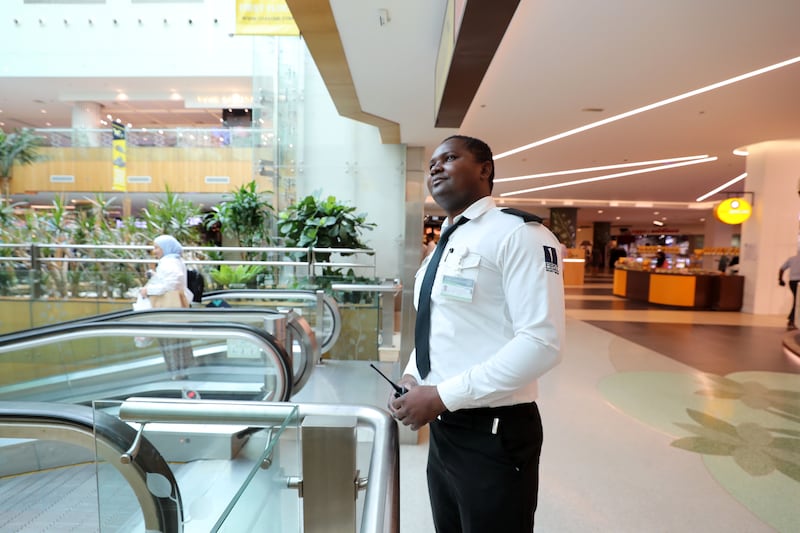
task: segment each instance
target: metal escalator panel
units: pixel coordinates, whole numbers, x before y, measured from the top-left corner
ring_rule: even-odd
[[[183,531],[182,500],[177,482],[165,460],[147,440],[141,441],[138,455],[126,464],[119,459],[136,437],[136,431],[115,417],[86,406],[24,402],[0,402],[0,451],[6,459],[0,472],[0,514],[7,529],[26,533],[49,530],[112,531],[156,531],[175,533]],[[149,480],[157,478],[172,489],[169,497],[157,494]]]
[[[108,322],[75,324],[54,329],[45,333],[37,332],[0,339],[0,400],[13,400],[85,403],[101,399],[119,399],[133,396],[176,398],[286,401],[291,397],[293,380],[290,357],[279,343],[262,329],[234,323],[205,323],[135,322],[123,323]]]

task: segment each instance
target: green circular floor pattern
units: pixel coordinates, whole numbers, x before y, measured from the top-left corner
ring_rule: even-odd
[[[625,413],[674,438],[672,446],[701,455],[710,473],[732,495],[765,522],[780,531],[797,531],[800,516],[800,375],[769,372],[740,372],[723,376],[695,373],[648,372],[618,372],[601,380],[597,388],[609,402]]]

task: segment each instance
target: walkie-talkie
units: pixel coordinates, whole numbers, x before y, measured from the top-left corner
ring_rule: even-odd
[[[407,392],[408,392],[408,388],[402,387],[395,383],[391,380],[377,368],[374,364],[370,363],[370,366],[384,378],[392,387],[395,391],[394,397],[396,398],[401,396]]]

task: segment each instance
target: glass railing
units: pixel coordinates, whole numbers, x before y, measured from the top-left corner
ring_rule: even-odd
[[[216,291],[226,290],[229,298],[246,305],[257,305],[294,311],[304,316],[319,340],[321,353],[327,358],[341,360],[378,360],[378,348],[391,344],[398,284],[374,279],[375,257],[372,250],[337,250],[330,263],[319,263],[315,258],[318,253],[328,253],[335,249],[186,247],[184,255],[187,266],[200,272],[204,280],[206,299],[193,305],[212,305]],[[139,288],[146,282],[146,271],[154,265],[147,246],[58,245],[36,244],[22,246],[0,244],[0,334],[130,308]],[[236,266],[251,265],[262,271],[239,284],[222,285],[215,282],[216,269]],[[353,278],[324,276],[321,271],[331,267],[352,269],[366,275]],[[321,314],[317,303],[307,296],[281,297],[282,292],[313,293],[318,290],[326,291]],[[241,259],[209,259],[210,256],[240,257],[245,253],[260,255],[265,260],[253,261]],[[245,293],[254,290],[272,291],[274,297],[267,294],[252,298],[244,294],[232,295],[241,291]],[[305,256],[303,261],[294,260],[298,254]]]
[[[250,147],[267,148],[272,149],[274,138],[272,130],[247,127],[220,128],[184,128],[162,129],[126,128],[126,141],[129,147],[209,148]],[[35,129],[36,134],[42,139],[42,147],[75,148],[111,148],[113,139],[112,129],[54,129]]]
[[[159,495],[169,499],[180,493],[183,504],[184,531],[253,531],[276,532],[337,530],[367,533],[396,533],[399,529],[399,448],[396,424],[387,413],[369,407],[340,405],[170,400],[132,398],[117,405],[119,419],[138,427],[172,466],[177,482],[177,488],[159,479]],[[179,442],[176,436],[181,436],[188,445]]]

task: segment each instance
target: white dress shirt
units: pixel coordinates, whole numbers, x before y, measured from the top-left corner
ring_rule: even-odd
[[[782,271],[789,269],[789,281],[795,281],[800,280],[800,252],[798,254],[787,259],[780,268],[781,272]]]
[[[419,384],[436,385],[444,405],[451,411],[465,408],[505,406],[534,401],[537,396],[537,378],[560,362],[565,326],[563,276],[559,242],[547,228],[537,223],[525,223],[521,217],[504,213],[496,207],[491,197],[486,196],[473,204],[462,214],[470,220],[454,231],[442,256],[431,293],[430,374],[423,381],[416,367],[415,352],[411,354],[405,373],[415,376]],[[415,305],[419,298],[420,287],[431,254],[417,271],[415,285]]]
[[[170,291],[178,290],[182,290],[187,297],[187,301],[191,302],[193,297],[192,293],[187,289],[187,269],[182,259],[176,255],[166,255],[159,260],[154,274],[145,285],[148,295],[162,295]]]

